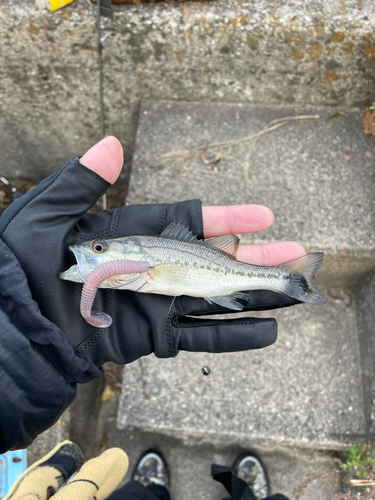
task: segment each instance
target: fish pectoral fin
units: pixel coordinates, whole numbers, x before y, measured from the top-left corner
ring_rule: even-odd
[[[235,257],[238,247],[240,241],[237,235],[225,235],[205,240],[205,244],[215,247]]]
[[[244,306],[239,300],[247,301],[249,298],[249,294],[241,292],[236,292],[228,296],[210,297],[205,299],[210,303],[215,303],[223,307],[230,309],[239,311],[243,310]]]
[[[180,282],[185,278],[188,272],[188,267],[182,264],[170,263],[165,264],[158,264],[154,266],[150,269],[149,273],[152,279],[156,282],[163,282],[164,284],[168,284],[173,285]]]
[[[129,285],[133,283],[139,279],[142,275],[144,273],[138,273],[136,274],[124,275],[120,277],[115,279],[112,277],[102,282],[99,288],[116,289]]]

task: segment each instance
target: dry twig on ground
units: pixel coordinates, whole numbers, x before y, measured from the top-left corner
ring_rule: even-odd
[[[218,142],[192,148],[188,148],[168,153],[162,155],[157,163],[158,169],[162,169],[163,176],[176,164],[181,163],[186,171],[186,162],[192,159],[201,157],[202,161],[206,164],[204,159],[209,158],[220,159],[219,163],[224,159],[236,162],[243,169],[246,182],[251,183],[249,176],[250,170],[250,158],[256,147],[257,143],[262,136],[298,120],[311,119],[318,119],[320,115],[301,115],[292,117],[285,117],[273,120],[257,133],[235,140]],[[243,144],[252,141],[245,158],[245,163],[243,163],[235,156],[223,153],[223,150]]]

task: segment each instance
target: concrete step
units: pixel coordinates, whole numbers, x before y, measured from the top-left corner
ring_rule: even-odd
[[[210,464],[215,463],[231,466],[238,455],[250,452],[260,456],[267,469],[272,493],[280,492],[291,498],[306,500],[332,500],[343,487],[332,452],[310,449],[317,447],[343,449],[348,443],[373,442],[375,435],[374,384],[375,376],[375,322],[373,305],[375,298],[375,275],[368,277],[356,292],[356,321],[353,303],[330,300],[318,317],[311,307],[304,306],[276,313],[280,335],[276,345],[259,352],[225,355],[189,354],[190,361],[181,353],[175,360],[157,360],[151,356],[125,367],[117,424],[110,418],[107,427],[109,446],[119,446],[128,452],[131,466],[125,480],[130,480],[132,470],[142,452],[151,448],[161,450],[169,466],[172,498],[179,500],[221,500],[224,490],[210,478]],[[209,378],[200,375],[200,366],[209,363],[213,370]]]
[[[141,108],[128,203],[172,202],[192,198],[200,198],[205,205],[217,205],[253,203],[268,205],[276,214],[273,227],[263,232],[245,236],[241,241],[257,243],[279,240],[295,240],[304,245],[307,251],[325,251],[325,258],[321,269],[316,280],[326,286],[355,286],[370,271],[375,269],[375,205],[373,193],[375,182],[375,142],[373,137],[364,135],[361,124],[363,109],[339,108],[343,114],[326,121],[338,109],[334,108],[281,107],[257,105],[146,101]],[[217,146],[211,149],[225,157],[218,167],[210,168],[205,165],[199,155],[194,155],[190,150],[203,145],[237,140],[258,132],[272,120],[299,115],[320,115],[319,119],[299,120],[261,136],[247,163],[251,141],[228,148]],[[173,157],[167,162],[163,155],[184,149],[187,153],[179,160]]]
[[[157,359],[153,356],[141,359],[126,367],[117,419],[119,429],[133,428],[176,436],[192,436],[251,446],[255,444],[303,447],[322,449],[341,449],[349,443],[366,441],[367,435],[365,402],[363,391],[359,341],[357,334],[355,307],[344,302],[330,299],[326,306],[318,308],[306,305],[258,315],[262,317],[272,316],[278,320],[279,338],[275,344],[263,350],[224,354],[181,353],[174,359]],[[204,377],[200,369],[205,365],[211,366],[211,375]]]
[[[308,251],[325,250],[325,265],[316,278],[324,285],[355,285],[374,265],[373,226],[374,214],[373,188],[375,151],[373,138],[365,136],[361,129],[361,110],[348,110],[327,122],[326,118],[337,110],[326,108],[280,108],[248,105],[163,102],[147,102],[142,105],[128,203],[170,202],[195,197],[201,198],[204,204],[260,203],[272,207],[276,217],[274,227],[262,233],[245,237],[244,241],[256,243],[281,239],[300,241]],[[303,305],[289,309],[259,314],[260,318],[273,315],[279,323],[279,338],[275,345],[261,351],[227,354],[180,354],[176,359],[160,360],[150,356],[128,366],[125,372],[117,420],[118,427],[177,436],[236,443],[242,446],[266,445],[324,449],[341,449],[354,442],[366,442],[372,433],[371,420],[373,374],[371,333],[365,298],[372,295],[364,291],[358,304],[361,321],[357,326],[355,299],[352,291],[339,292],[329,287],[326,291],[328,303],[322,307]],[[190,153],[194,148],[208,143],[235,140],[257,132],[269,122],[277,118],[318,113],[322,118],[297,121],[261,137],[251,157],[249,183],[245,179],[243,164],[249,149],[249,143],[222,150],[219,146],[214,149],[225,156],[215,172]],[[191,148],[184,161],[166,163],[160,160],[164,153]],[[211,375],[205,378],[200,371],[203,364],[211,367]]]

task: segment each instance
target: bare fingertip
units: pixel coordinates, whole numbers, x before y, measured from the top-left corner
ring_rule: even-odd
[[[297,256],[293,258],[296,258],[306,255],[306,251],[302,245],[296,242],[287,242],[290,246],[290,251],[294,251],[292,252]]]
[[[272,210],[269,208],[265,206],[261,206],[262,209],[264,214],[264,222],[268,224],[267,227],[271,227],[273,224],[275,220],[275,216]]]
[[[121,171],[123,163],[123,150],[120,142],[114,136],[108,136],[96,144],[85,153],[80,160],[80,163],[101,176],[103,179],[112,184],[116,181]]]

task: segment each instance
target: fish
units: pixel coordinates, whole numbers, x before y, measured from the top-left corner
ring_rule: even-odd
[[[61,279],[84,283],[81,299],[81,314],[89,323],[102,328],[110,326],[112,319],[104,313],[90,311],[98,288],[105,288],[166,295],[175,297],[183,295],[202,298],[207,301],[235,311],[241,311],[246,305],[246,301],[249,297],[247,291],[256,290],[268,290],[294,298],[302,302],[318,305],[324,304],[326,299],[314,282],[314,277],[323,260],[324,252],[315,252],[275,266],[263,267],[242,262],[235,259],[240,239],[237,235],[226,235],[200,241],[186,226],[173,221],[160,235],[134,235],[110,239],[99,239],[88,241],[78,245],[69,246],[69,250],[73,252],[77,263],[58,275]]]

